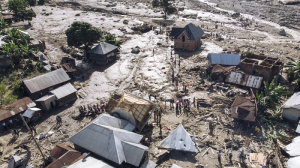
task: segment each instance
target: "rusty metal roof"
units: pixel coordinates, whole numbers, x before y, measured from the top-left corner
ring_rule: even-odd
[[[82,156],[80,152],[76,151],[68,151],[60,157],[56,159],[56,160],[46,167],[47,168],[63,168],[61,167],[66,166],[70,165],[75,162],[79,160],[84,158],[84,156]]]
[[[52,67],[54,70],[62,68],[66,71],[65,72],[69,73],[74,72],[78,71],[77,70],[75,64],[69,63],[63,63],[65,64],[57,65]]]
[[[231,116],[232,118],[236,118],[238,119],[250,121],[254,122],[256,118],[256,107],[255,103],[251,102],[250,98],[245,97],[241,96],[237,96],[233,103],[231,107]]]
[[[64,144],[60,144],[56,145],[56,147],[51,150],[50,155],[52,157],[56,158],[56,159],[60,157],[68,151],[76,151],[76,150],[70,147],[66,144],[62,143]]]
[[[24,111],[28,108],[34,107],[36,105],[29,97],[26,97],[19,99],[15,101],[11,104],[7,105],[7,106],[0,109],[0,121],[2,121],[8,118],[20,113]]]
[[[31,93],[35,93],[42,90],[49,88],[55,85],[63,83],[70,80],[70,78],[63,69],[60,69],[53,71],[27,80],[24,80],[24,83]]]
[[[230,71],[234,70],[236,66],[224,66],[217,64],[212,68],[211,72],[213,76],[214,75],[220,75],[224,74],[224,75],[229,73]]]
[[[225,81],[229,83],[239,84],[240,85],[249,87],[259,89],[263,80],[263,77],[255,76],[232,71],[230,74],[228,74]]]

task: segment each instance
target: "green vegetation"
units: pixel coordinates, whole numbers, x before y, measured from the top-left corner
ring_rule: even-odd
[[[71,27],[66,30],[67,42],[69,46],[73,46],[77,48],[82,48],[86,51],[88,51],[91,46],[95,43],[98,42],[102,34],[101,30],[97,28],[86,22],[77,21],[72,23]]]
[[[29,7],[29,2],[25,0],[9,0],[8,3],[8,7],[12,12],[13,10],[16,19],[19,20],[23,20],[21,21],[28,20],[28,21],[32,20],[33,17],[36,17],[36,13],[32,10],[27,9],[25,8]],[[36,0],[32,0],[32,1],[29,1],[31,5],[32,3],[33,5],[33,2],[31,2]]]
[[[277,77],[274,77],[270,84],[268,82],[264,82],[264,89],[259,95],[257,91],[256,93],[256,97],[258,100],[259,109],[263,112],[268,108],[270,108],[273,110],[275,110],[277,105],[280,104],[283,99],[281,97],[288,94],[286,86],[281,86],[278,82]]]
[[[300,86],[300,62],[299,60],[297,61],[292,58],[289,57],[285,57],[290,61],[283,67],[287,67],[289,69],[286,71],[288,76],[288,80],[291,85],[296,84],[299,86]]]
[[[121,47],[122,41],[117,41],[115,37],[115,35],[111,34],[109,34],[105,36],[105,42],[109,43],[118,47],[119,49]]]
[[[0,103],[1,105],[5,94],[7,91],[6,87],[2,85],[0,85]]]
[[[251,51],[246,51],[244,54],[245,57],[249,58],[255,53],[249,52]]]
[[[152,5],[155,9],[156,8],[160,7],[163,8],[164,13],[165,17],[165,19],[167,18],[167,14],[172,14],[178,11],[177,10],[177,9],[170,4],[168,0],[154,0],[152,1]]]

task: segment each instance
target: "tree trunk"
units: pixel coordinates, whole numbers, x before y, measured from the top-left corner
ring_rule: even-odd
[[[167,17],[167,8],[166,7],[162,8],[164,9],[164,13],[165,17],[164,17],[166,21]]]

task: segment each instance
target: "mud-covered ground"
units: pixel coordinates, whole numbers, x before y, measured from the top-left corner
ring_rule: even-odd
[[[74,104],[70,104],[64,107],[60,107],[44,115],[37,123],[37,133],[46,133],[55,123],[55,115],[62,115],[63,125],[50,137],[39,141],[43,152],[48,154],[56,144],[65,142],[71,145],[68,139],[93,119],[88,116],[80,120],[75,120],[71,117],[76,115],[77,106],[105,102],[115,92],[119,93],[126,92],[148,99],[149,94],[157,95],[158,99],[171,98],[176,99],[184,95],[181,87],[175,87],[171,80],[172,68],[180,76],[179,83],[185,82],[189,84],[187,98],[204,98],[212,102],[212,107],[201,108],[198,112],[193,106],[189,115],[184,114],[176,117],[174,110],[170,110],[169,102],[162,118],[162,135],[159,135],[159,129],[155,123],[153,129],[147,128],[143,133],[150,141],[150,148],[152,152],[149,157],[158,163],[158,167],[167,167],[175,163],[183,167],[192,167],[196,164],[202,164],[206,167],[218,167],[217,150],[222,150],[223,155],[222,162],[223,167],[228,161],[228,153],[232,148],[227,147],[225,152],[224,141],[231,141],[232,137],[227,135],[227,129],[231,131],[235,139],[244,140],[249,137],[252,143],[249,148],[245,149],[246,153],[253,152],[266,152],[272,149],[267,143],[266,139],[260,135],[256,136],[245,127],[233,127],[233,120],[225,114],[225,109],[229,109],[234,98],[227,98],[224,93],[217,89],[212,92],[202,91],[196,91],[195,89],[200,80],[200,69],[205,67],[207,63],[206,57],[208,53],[226,52],[231,53],[241,53],[247,51],[280,58],[285,62],[287,56],[299,59],[299,43],[300,39],[299,24],[299,6],[287,6],[249,1],[242,1],[236,2],[232,0],[224,2],[212,0],[211,2],[197,1],[175,1],[175,7],[184,7],[184,10],[168,17],[168,27],[183,27],[190,22],[199,26],[203,25],[206,36],[201,47],[196,52],[188,52],[176,51],[177,64],[180,54],[181,64],[180,68],[173,64],[174,58],[174,53],[171,49],[172,41],[166,38],[165,34],[156,35],[153,30],[144,34],[135,32],[130,28],[146,23],[159,27],[159,22],[163,20],[162,9],[152,9],[150,1],[141,0],[129,1],[102,1],[90,0],[86,1],[52,1],[44,6],[36,6],[31,8],[38,14],[31,22],[32,26],[28,27],[26,22],[15,23],[11,26],[25,28],[34,39],[45,41],[47,46],[46,55],[50,61],[59,62],[62,57],[69,55],[61,50],[61,46],[66,46],[65,30],[70,26],[73,21],[83,21],[88,22],[104,31],[115,34],[118,39],[124,41],[120,53],[120,58],[111,64],[104,66],[90,64],[77,60],[80,72],[85,76],[84,81],[72,81],[75,86],[81,88],[78,93],[81,95]],[[170,125],[173,131],[180,122],[190,134],[195,134],[198,141],[209,142],[214,150],[203,156],[204,146],[199,154],[195,155],[182,152],[172,152],[160,162],[155,156],[161,151],[155,145],[168,135],[166,127]],[[21,127],[21,136],[15,141],[10,142],[12,136],[9,131],[1,132],[0,141],[4,152],[0,161],[0,167],[7,167],[6,157],[13,154],[18,150],[13,148],[21,142],[29,138],[25,128]],[[218,119],[214,135],[205,138],[209,130],[205,120],[209,114]],[[36,167],[42,164],[42,159],[35,145],[31,142],[32,157],[30,163]],[[239,152],[242,148],[243,144],[232,150],[234,162],[237,166]],[[137,54],[132,54],[130,49],[137,46],[141,47],[141,52]],[[224,40],[219,41],[215,38],[215,34],[221,35]],[[285,29],[286,37],[278,34],[281,29]],[[294,22],[284,24],[280,21],[283,17],[285,21]],[[278,125],[278,129],[284,129],[286,124]],[[232,86],[228,90],[239,91],[236,87]],[[202,87],[210,86],[210,82],[206,81]],[[232,16],[235,12],[239,12],[240,16]],[[129,24],[124,24],[123,20],[129,20]],[[173,59],[171,59],[171,52],[173,52]],[[113,3],[117,6],[110,7]],[[152,118],[149,124],[153,123]]]

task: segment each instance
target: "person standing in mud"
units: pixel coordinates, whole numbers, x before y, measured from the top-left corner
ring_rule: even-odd
[[[151,93],[149,96],[149,101],[151,101]]]
[[[179,70],[180,68],[180,58],[178,62]]]

